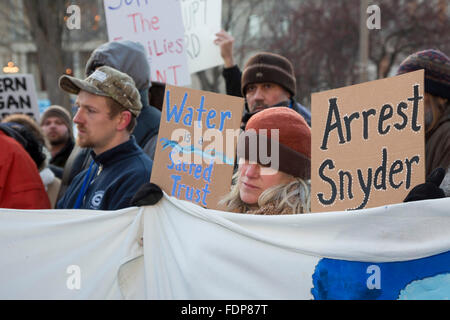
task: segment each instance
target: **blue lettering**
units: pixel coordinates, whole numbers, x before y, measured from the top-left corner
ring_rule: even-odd
[[[198,180],[201,177],[202,167],[201,165],[197,165],[194,173],[194,178]]]
[[[201,98],[200,107],[197,109],[198,113],[198,122],[199,120],[198,126],[200,129],[201,125],[203,111],[204,112],[208,110],[204,109],[204,102],[205,98],[203,95]]]
[[[193,113],[193,109],[192,107],[188,107],[187,109],[189,113],[185,115],[183,119],[183,123],[187,126],[191,126],[192,125]],[[189,121],[186,120],[189,119]]]
[[[169,123],[174,117],[174,122],[178,124],[180,120],[183,115],[182,121],[185,126],[192,126],[194,111],[194,107],[186,107],[187,113],[183,116],[184,107],[185,107],[188,97],[188,93],[184,94],[181,104],[179,107],[175,104],[171,107],[170,100],[170,92],[169,89],[166,93],[166,119]],[[202,125],[203,114],[207,112],[206,119],[206,124],[207,128],[211,129],[216,128],[216,124],[211,122],[218,116],[216,110],[212,109],[209,110],[204,107],[205,101],[205,97],[201,95],[201,99],[199,107],[195,109],[198,113],[197,118],[198,124],[197,124],[200,129]],[[224,129],[226,119],[231,119],[232,115],[231,111],[227,110],[228,111],[221,111],[220,120],[219,131],[223,131]]]
[[[117,7],[109,6],[108,5],[108,9],[112,10],[116,10],[121,8],[123,0],[119,0],[119,5],[115,6]],[[130,6],[133,2],[135,0],[125,0],[125,5]],[[137,0],[136,3],[137,3],[137,7],[140,7],[140,0]],[[148,0],[145,0],[145,4],[148,5]]]
[[[196,195],[197,199],[196,197],[195,202],[197,202],[197,204],[200,200],[201,199],[200,190],[196,190]]]
[[[167,90],[166,97],[167,102],[166,107],[166,118],[167,122],[170,122],[173,116],[175,117],[175,123],[179,123],[187,98],[187,94],[186,92],[184,96],[179,111],[176,105],[173,106],[173,110],[171,110],[170,101],[170,92],[171,91]]]
[[[211,109],[208,113],[206,121],[207,128],[211,129],[214,128],[215,128],[215,124],[210,125],[210,120],[216,116],[216,111],[213,109]]]
[[[185,188],[185,185],[184,184],[180,184],[179,187],[177,195],[178,198],[180,198],[180,194],[181,190]]]
[[[192,172],[193,168],[196,168],[196,165],[192,163],[190,165],[189,175],[192,175]]]
[[[169,153],[169,158],[171,162],[171,165],[169,165],[166,167],[170,170],[174,168],[174,162],[171,157],[173,150]]]
[[[211,193],[208,189],[209,184],[206,184],[204,188],[201,190],[204,192],[203,195],[202,202],[204,206],[207,206],[206,202],[206,198],[207,194]]]
[[[180,181],[181,177],[180,175],[171,175],[171,177],[174,181],[174,182],[171,194],[173,197],[175,194],[176,188],[177,190],[178,181]]]
[[[191,200],[193,199],[194,189],[195,188],[191,187],[187,186],[186,194],[186,198],[187,200]],[[190,193],[189,195],[189,191],[191,191]]]
[[[208,182],[211,183],[211,178],[212,172],[214,161],[211,161],[211,164],[204,170],[203,175],[203,179]]]
[[[219,131],[223,131],[224,126],[224,122],[226,118],[232,119],[231,118],[232,115],[230,111],[223,112],[222,110],[221,115],[221,120],[220,124]],[[227,117],[224,117],[225,116]]]
[[[201,177],[206,183],[211,183],[212,172],[214,168],[214,160],[204,167],[200,164],[186,163],[179,160],[176,164],[172,158],[172,153],[173,152],[169,153],[169,157],[171,164],[166,166],[169,169],[173,169],[178,172],[184,172],[192,176],[198,181]]]
[[[108,9],[112,10],[116,10],[120,8],[122,5],[122,0],[120,0],[119,3],[120,4],[116,7],[108,6]]]

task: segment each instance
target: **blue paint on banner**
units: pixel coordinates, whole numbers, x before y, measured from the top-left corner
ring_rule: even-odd
[[[315,269],[313,276],[313,287],[311,292],[315,299],[347,300],[374,299],[384,300],[407,299],[450,299],[450,250],[440,254],[424,258],[401,262],[386,262],[382,263],[349,261],[324,258],[320,260]]]

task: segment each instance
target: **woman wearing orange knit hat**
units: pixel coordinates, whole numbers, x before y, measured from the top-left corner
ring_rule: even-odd
[[[310,212],[310,170],[311,148],[311,129],[303,117],[291,109],[284,107],[275,107],[260,111],[250,118],[245,128],[245,135],[241,136],[238,146],[239,167],[233,178],[234,183],[230,192],[221,202],[229,211],[245,213],[270,215],[279,214],[293,214]],[[272,150],[269,158],[264,153],[268,150]],[[252,140],[251,133],[257,138]],[[265,151],[260,149],[265,147]]]

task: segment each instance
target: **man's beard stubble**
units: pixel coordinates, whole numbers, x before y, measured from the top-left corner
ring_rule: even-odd
[[[275,107],[288,107],[290,103],[290,101],[285,100],[287,101],[282,101],[273,105],[264,104],[264,102],[255,102],[252,106],[252,108],[250,112],[254,112],[263,110],[268,108]]]
[[[91,142],[88,142],[90,141],[85,139],[83,140],[79,138],[81,137],[77,136],[76,141],[76,143],[79,147],[84,148],[92,148],[93,146]]]
[[[269,105],[265,104],[262,102],[257,102],[253,104],[250,112],[254,112],[263,110],[269,107]]]
[[[67,135],[60,137],[56,139],[49,141],[50,145],[53,146],[58,146],[64,144],[66,144],[68,141],[69,140],[69,136]]]

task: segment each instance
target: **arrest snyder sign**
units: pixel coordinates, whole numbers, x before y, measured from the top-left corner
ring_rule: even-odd
[[[361,209],[402,202],[410,190],[416,185],[425,182],[424,121],[424,70],[411,73],[314,94],[312,96],[312,176],[311,208],[313,212]]]

